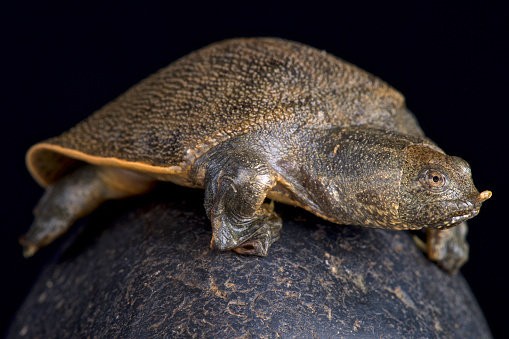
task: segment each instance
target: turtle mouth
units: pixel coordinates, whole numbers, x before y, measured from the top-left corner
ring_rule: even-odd
[[[474,217],[479,214],[482,203],[491,197],[492,193],[489,191],[483,191],[482,193],[478,193],[469,199],[439,201],[422,205],[418,214],[421,225],[428,227],[439,229],[446,229],[459,224],[464,221]]]
[[[472,201],[464,200],[453,200],[449,201],[442,201],[424,205],[420,214],[421,222],[427,227],[439,229],[446,229],[454,226],[464,221],[474,217],[478,214],[482,203],[476,200]]]
[[[480,211],[480,207],[470,211],[467,211],[462,214],[457,214],[453,216],[448,217],[436,223],[428,225],[428,227],[440,229],[445,229],[450,228],[459,224],[464,221],[472,218],[476,216]]]

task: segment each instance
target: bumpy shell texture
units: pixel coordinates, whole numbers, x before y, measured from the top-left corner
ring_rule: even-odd
[[[301,126],[320,128],[366,124],[418,136],[423,135],[410,112],[406,110],[403,96],[380,79],[330,54],[302,44],[274,38],[230,39],[214,44],[183,57],[144,80],[76,126],[62,135],[34,145],[27,154],[27,165],[34,178],[43,186],[50,184],[75,165],[77,160],[94,164],[129,168],[153,173],[181,178],[179,184],[188,185],[187,174],[190,165],[207,150],[229,138],[263,128],[268,124],[281,124],[282,128]]]

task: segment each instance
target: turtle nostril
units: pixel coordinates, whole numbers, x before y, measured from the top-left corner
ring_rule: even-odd
[[[483,202],[487,200],[492,197],[492,192],[490,191],[483,191],[483,192],[479,194],[479,198],[480,202]]]

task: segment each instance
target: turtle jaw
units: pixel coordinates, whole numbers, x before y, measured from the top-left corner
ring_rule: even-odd
[[[461,200],[445,201],[439,202],[426,207],[427,210],[432,209],[435,207],[444,211],[445,217],[442,217],[439,221],[428,223],[426,226],[431,228],[442,229],[450,228],[459,224],[462,222],[472,218],[479,214],[482,203],[491,197],[491,191],[484,191],[470,201]],[[447,211],[452,211],[448,213]]]
[[[428,225],[428,227],[432,228],[441,229],[447,229],[455,226],[461,223],[462,222],[472,218],[476,216],[480,211],[480,207],[476,209],[462,214],[449,217],[438,222],[437,223]]]

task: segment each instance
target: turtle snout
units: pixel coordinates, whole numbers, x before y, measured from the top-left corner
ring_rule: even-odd
[[[467,200],[468,205],[470,205],[472,210],[477,210],[477,211],[481,208],[482,204],[492,196],[492,192],[487,190],[480,193],[477,192],[477,193]]]
[[[481,192],[477,198],[479,203],[482,203],[492,197],[492,192],[487,190],[482,192]]]

